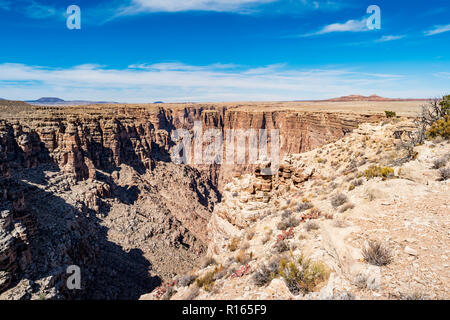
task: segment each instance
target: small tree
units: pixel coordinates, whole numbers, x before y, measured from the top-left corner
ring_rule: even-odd
[[[385,114],[387,118],[391,118],[396,117],[396,113],[392,111],[385,111]]]
[[[418,145],[423,144],[427,136],[427,130],[434,125],[437,121],[448,118],[450,114],[450,95],[447,95],[442,98],[443,99],[435,98],[429,101],[426,105],[422,106],[420,113],[414,121],[417,131],[409,133],[407,140],[402,139],[400,147],[408,152],[404,160],[407,161],[414,159],[418,154],[414,151],[414,147]]]

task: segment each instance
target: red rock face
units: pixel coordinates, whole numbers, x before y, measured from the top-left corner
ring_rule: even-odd
[[[19,269],[24,270],[30,261],[29,239],[35,227],[27,206],[27,195],[20,187],[9,183],[9,177],[43,165],[53,165],[73,179],[73,184],[92,179],[93,185],[80,200],[82,205],[96,214],[100,212],[101,200],[108,197],[113,193],[119,193],[122,187],[115,185],[114,173],[124,164],[133,169],[136,183],[150,191],[138,196],[136,204],[151,208],[156,208],[155,202],[161,201],[163,209],[170,213],[170,217],[162,220],[172,233],[173,243],[180,237],[194,252],[202,252],[208,240],[207,227],[215,204],[221,198],[215,192],[234,176],[255,171],[255,164],[234,165],[206,164],[186,166],[171,163],[170,152],[174,145],[171,137],[174,130],[183,128],[191,131],[195,121],[201,121],[204,130],[217,129],[223,133],[232,129],[278,129],[280,134],[280,158],[289,153],[298,153],[310,150],[337,139],[356,128],[359,123],[379,120],[380,116],[366,116],[354,114],[284,111],[249,111],[244,109],[202,105],[163,107],[119,106],[63,107],[35,107],[32,113],[5,117],[7,121],[0,121],[0,194],[3,206],[7,207],[0,218],[0,229],[7,231],[4,239],[0,239],[0,292],[10,284],[12,277]],[[85,252],[98,252],[89,249],[97,233],[95,228],[87,227],[88,221],[77,219],[72,225],[82,236],[75,246],[63,250],[74,253],[72,257],[91,256]],[[107,181],[100,181],[99,171],[112,173]],[[148,233],[159,235],[166,231],[161,228]],[[73,231],[64,229],[68,234]],[[270,186],[261,185],[262,189]]]

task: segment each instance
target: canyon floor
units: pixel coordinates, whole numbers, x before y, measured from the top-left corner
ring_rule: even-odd
[[[413,127],[409,118],[417,114],[424,101],[369,101],[329,102],[298,102],[203,104],[119,105],[56,107],[31,106],[23,103],[4,103],[0,108],[0,229],[0,299],[245,299],[399,299],[420,297],[434,299],[449,299],[449,181],[439,181],[439,170],[432,168],[434,160],[450,155],[450,144],[446,141],[427,142],[415,149],[417,156],[406,161],[398,138]],[[195,121],[200,121],[206,129],[280,129],[282,162],[276,177],[261,176],[259,170],[268,163],[228,167],[217,165],[178,165],[171,162],[169,155],[174,143],[170,133],[179,128],[191,130]],[[380,240],[391,256],[391,262],[383,266],[374,266],[365,261],[361,251],[374,240]],[[66,268],[71,265],[81,266],[82,290],[68,290]],[[287,273],[314,274],[305,287],[292,286]],[[393,169],[386,177],[366,177],[365,172],[374,166]],[[398,117],[386,119],[384,110],[396,111]],[[331,205],[336,196],[343,204]],[[280,264],[288,271],[280,273]]]

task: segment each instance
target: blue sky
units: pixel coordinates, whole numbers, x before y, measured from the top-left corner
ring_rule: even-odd
[[[169,102],[198,101],[291,100],[330,98],[350,94],[375,94],[391,97],[434,97],[450,92],[450,7],[447,0],[410,1],[396,0],[126,0],[71,0],[67,1],[33,0],[0,0],[0,97],[11,99],[34,99],[43,96],[56,96],[68,100],[75,99],[129,102],[150,102],[158,100]],[[66,26],[66,10],[69,5],[78,5],[81,9],[81,30],[69,30]],[[378,5],[381,10],[381,30],[368,30],[366,21],[369,16],[366,9],[371,5]]]

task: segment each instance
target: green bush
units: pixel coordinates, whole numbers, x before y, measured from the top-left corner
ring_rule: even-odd
[[[385,114],[387,118],[391,118],[396,117],[396,113],[392,111],[385,111]]]
[[[318,284],[328,279],[330,273],[328,268],[323,262],[312,262],[301,255],[296,261],[289,261],[283,258],[280,262],[278,273],[285,281],[288,287],[293,294],[299,294],[300,292],[307,293],[313,291]]]
[[[381,177],[384,179],[391,177],[394,175],[394,169],[390,167],[382,167],[378,166],[374,165],[376,166],[372,166],[365,171],[364,174],[367,180],[368,180],[375,177]]]
[[[426,131],[426,136],[430,139],[436,138],[437,137],[441,137],[445,139],[449,139],[450,137],[450,115],[445,115],[442,119],[438,120],[432,124],[430,128]]]

